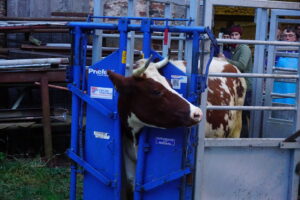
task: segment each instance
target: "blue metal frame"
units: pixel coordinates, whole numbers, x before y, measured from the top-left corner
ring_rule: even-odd
[[[118,24],[97,23],[85,22],[73,22],[69,23],[69,27],[71,27],[74,40],[73,46],[74,62],[72,68],[73,72],[72,83],[68,86],[72,94],[72,116],[71,139],[71,146],[67,153],[74,162],[71,167],[70,192],[70,200],[76,200],[76,183],[77,163],[84,169],[85,177],[88,177],[85,183],[91,180],[91,185],[98,184],[107,191],[112,191],[112,195],[105,193],[107,199],[121,199],[121,170],[122,148],[121,137],[117,107],[117,93],[113,91],[113,97],[109,102],[98,99],[94,99],[89,96],[91,83],[95,85],[94,81],[98,79],[90,76],[86,84],[85,60],[86,54],[86,34],[90,34],[94,29],[111,30],[118,30],[120,34],[120,41],[118,50],[92,66],[91,69],[111,69],[106,66],[111,62],[118,63],[111,66],[116,72],[124,75],[126,66],[127,34],[130,31],[139,31],[143,33],[143,52],[145,58],[149,58],[151,54],[156,58],[163,59],[160,55],[151,49],[151,32],[156,31],[163,32],[167,26],[160,26],[152,24],[154,20],[170,21],[175,19],[151,18],[133,18],[117,17]],[[152,140],[160,134],[160,130],[154,130],[146,127],[139,139],[139,144],[136,180],[136,188],[134,195],[134,200],[151,198],[145,196],[145,192],[156,189],[160,186],[176,181],[194,172],[195,154],[195,148],[197,144],[197,128],[186,129],[170,130],[173,133],[177,134],[176,138],[180,140],[180,147],[184,153],[179,152],[182,157],[178,160],[182,162],[180,169],[171,171],[150,181],[146,181],[144,175],[147,166],[145,161],[149,160],[149,154],[146,154],[150,147]],[[199,43],[201,34],[208,34],[210,39],[216,44],[215,40],[209,29],[204,27],[194,27],[168,26],[169,32],[178,32],[190,34],[193,40],[192,61],[193,68],[191,74],[186,75],[190,84],[182,87],[181,93],[193,103],[199,105],[197,96],[206,88],[207,73],[200,77],[198,73]],[[87,131],[86,136],[85,147],[83,147],[83,122],[84,108],[83,103],[87,103],[87,130],[91,123],[90,120],[96,116],[112,121],[111,132],[106,133],[114,139],[105,142],[106,152],[112,152],[108,160],[111,160],[113,169],[104,170],[102,164],[97,161],[93,162],[89,153],[93,152],[93,148],[98,151],[99,148],[95,146],[91,148],[87,146],[98,144],[90,135],[96,133],[95,129]],[[181,187],[183,191],[180,196],[186,199],[191,199],[193,190],[191,182],[184,187]],[[183,75],[182,72],[176,71],[174,66],[169,64],[162,72],[169,80],[173,73]],[[111,88],[112,83],[105,76],[100,80]],[[130,20],[141,20],[141,25],[130,24]],[[85,194],[87,198],[96,198],[94,194]],[[84,188],[84,191],[89,190],[85,193],[93,193],[90,188]],[[190,21],[183,18],[182,21]],[[210,63],[207,63],[207,72],[208,68]]]
[[[72,114],[71,135],[71,140],[70,151],[74,152],[76,155],[78,152],[78,131],[79,117],[78,119],[79,112],[80,98],[76,95],[73,92],[72,97]],[[73,81],[73,85],[76,87],[80,87],[80,55],[79,57],[80,44],[81,28],[77,27],[73,29],[74,39],[74,50]],[[77,171],[77,167],[73,162],[71,166],[70,185],[70,199],[76,199],[76,186],[77,176],[76,178]]]

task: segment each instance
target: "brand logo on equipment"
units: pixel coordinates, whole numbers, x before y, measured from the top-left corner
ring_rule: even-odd
[[[98,76],[109,76],[107,74],[107,70],[103,69],[95,69],[89,68],[88,71],[89,74],[94,74]]]

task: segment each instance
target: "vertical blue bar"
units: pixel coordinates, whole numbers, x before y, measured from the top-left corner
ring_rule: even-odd
[[[143,179],[145,164],[145,153],[144,149],[145,149],[146,136],[147,132],[147,128],[144,128],[144,132],[143,130],[139,138],[138,159],[137,157],[137,161],[138,160],[136,167],[136,174],[135,187],[134,196],[134,200],[141,200],[142,198],[141,190],[137,189],[138,188],[143,185]]]
[[[86,34],[82,33],[81,36],[80,47],[81,45],[80,52],[80,61],[81,68],[80,66],[81,74],[81,90],[84,91],[86,90],[86,68],[85,70],[86,63],[86,59],[87,43],[87,39]],[[79,133],[78,140],[79,140],[78,145],[79,150],[78,151],[79,156],[83,158],[83,135],[84,127],[83,123],[84,111],[84,101],[81,100],[80,104],[79,117],[79,128],[78,135]]]
[[[117,120],[114,120],[114,127],[115,133],[114,131],[115,145],[115,151],[116,153],[114,157],[115,161],[115,178],[116,184],[115,195],[115,199],[117,200],[121,199],[121,194],[122,184],[121,186],[122,180],[121,182],[122,164],[121,162],[122,158],[122,142],[121,144],[122,139],[121,136],[120,123],[119,119],[115,119]],[[118,29],[120,33],[119,47],[120,55],[119,61],[118,73],[125,75],[126,64],[127,44],[127,35],[128,19],[123,18],[119,20],[119,22]],[[114,112],[117,113],[118,98],[114,98]]]
[[[142,184],[143,186],[143,173],[145,165],[145,154],[144,150],[145,146],[146,138],[147,131],[142,131],[140,134],[139,141],[138,156],[137,160],[138,160],[136,168],[136,178],[135,183],[134,200],[138,200],[142,199],[142,196],[141,191],[136,189],[136,188],[141,186]],[[142,22],[141,30],[143,33],[143,49],[144,58],[149,58],[151,53],[151,23],[152,23],[151,19],[143,19]]]
[[[195,31],[194,33],[193,31],[193,42],[192,47],[193,45],[192,52],[192,73],[197,74],[198,74],[198,68],[199,52],[199,38],[200,34],[199,33]]]
[[[127,42],[128,26],[129,20],[125,18],[121,18],[119,21],[119,24],[118,29],[120,33],[119,47],[120,53],[121,51],[120,58],[120,62],[119,73],[122,73],[120,74],[125,75],[126,64]]]
[[[188,96],[190,97],[191,103],[192,103],[198,106],[199,100],[199,98],[197,92],[197,85],[199,58],[199,51],[200,43],[199,45],[200,34],[197,32],[193,32],[192,45],[192,65],[190,81],[188,92]],[[185,161],[185,167],[190,167],[193,174],[194,172],[195,174],[195,168],[194,170],[195,162],[195,156],[196,151],[195,147],[197,146],[197,129],[196,127],[192,127],[186,133],[188,137],[187,140],[187,157]],[[184,195],[184,199],[192,199],[193,193],[193,184],[188,182],[187,179],[185,183]],[[191,176],[194,177],[196,176]]]
[[[72,94],[72,114],[71,135],[71,148],[70,150],[76,154],[77,154],[78,148],[78,135],[79,113],[80,99],[74,94]],[[73,85],[78,88],[79,88],[80,82],[80,41],[81,31],[79,27],[75,27],[73,30],[75,39],[74,40],[74,56],[73,77]],[[70,199],[72,200],[76,200],[76,184],[77,168],[75,163],[73,162],[71,166],[70,185]]]
[[[188,93],[188,98],[191,103],[196,104],[198,100],[198,95],[196,94],[197,88],[198,69],[199,51],[199,35],[201,35],[197,32],[193,32],[192,45],[192,60],[191,67],[192,65],[191,71],[190,78],[189,76]]]
[[[142,25],[141,30],[143,33],[143,48],[142,50],[144,54],[144,58],[148,58],[150,57],[151,49],[151,28],[152,20],[150,19],[143,19],[142,21]]]

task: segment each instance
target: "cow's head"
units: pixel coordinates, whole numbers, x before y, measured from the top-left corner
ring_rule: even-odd
[[[167,80],[158,72],[158,69],[164,66],[168,63],[168,58],[156,63],[150,62],[150,60],[142,59],[136,62],[138,68],[133,71],[133,75],[130,77],[125,77],[108,70],[108,75],[119,93],[119,112],[121,119],[121,123],[126,123],[132,134],[136,133],[144,126],[149,126],[163,128],[173,128],[185,126],[188,127],[197,124],[202,119],[202,113],[200,109],[187,101],[178,93],[173,89],[171,87]]]

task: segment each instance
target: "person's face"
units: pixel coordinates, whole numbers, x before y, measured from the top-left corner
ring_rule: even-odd
[[[241,37],[240,33],[238,32],[232,32],[230,36],[232,40],[233,39],[240,39]]]
[[[224,34],[223,37],[223,39],[230,39],[230,35],[228,34]]]
[[[293,31],[287,32],[286,28],[283,32],[282,37],[282,38],[284,41],[295,42],[297,40],[296,35],[296,33],[292,32]]]

